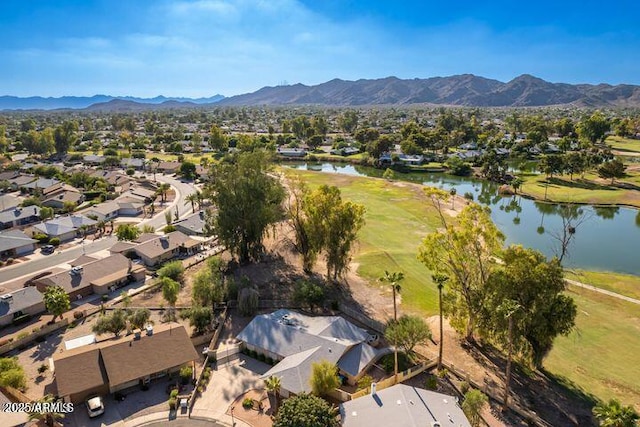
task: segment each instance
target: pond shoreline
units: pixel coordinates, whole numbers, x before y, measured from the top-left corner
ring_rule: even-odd
[[[320,165],[323,163],[331,163],[347,165],[356,165],[373,168],[383,171],[382,169],[366,163],[361,159],[355,158],[349,159],[348,157],[342,158],[333,157],[329,155],[325,156],[312,155],[310,159],[308,155],[300,158],[290,157],[278,157],[277,163],[315,163]],[[571,205],[588,206],[604,208],[627,208],[634,209],[640,212],[640,206],[626,203],[608,203],[588,202],[564,200],[547,199],[539,198],[525,191],[519,191],[516,195],[536,202],[560,205]],[[409,167],[405,170],[394,170],[397,174],[414,173],[421,173],[430,174],[432,173],[448,175],[452,177],[465,178],[470,178],[481,182],[485,182],[496,185],[501,185],[501,183],[489,180],[475,173],[469,176],[460,177],[452,174],[448,174],[446,168],[436,168]]]

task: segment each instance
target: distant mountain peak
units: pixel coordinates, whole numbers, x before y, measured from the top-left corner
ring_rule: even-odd
[[[307,86],[298,84],[273,88],[263,88],[255,92],[226,98],[219,105],[298,105],[303,104],[335,106],[396,105],[422,104],[488,107],[511,107],[565,105],[597,107],[640,106],[640,87],[627,85],[576,85],[551,83],[529,74],[523,74],[506,83],[468,73],[446,77],[436,77],[424,79],[400,79],[394,76],[390,76],[378,79],[361,79],[354,81],[342,80],[338,78],[317,85]]]

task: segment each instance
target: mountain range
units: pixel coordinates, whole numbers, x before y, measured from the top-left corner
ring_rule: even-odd
[[[640,107],[640,85],[579,84],[552,83],[530,75],[524,74],[506,83],[470,74],[445,77],[435,77],[424,79],[401,79],[394,77],[378,79],[362,79],[355,81],[336,79],[317,85],[296,84],[262,88],[255,92],[225,98],[222,94],[204,98],[174,98],[159,96],[154,98],[118,97],[99,95],[88,97],[65,96],[58,98],[0,96],[0,110],[65,109],[85,109],[91,111],[137,111],[155,109],[191,108],[212,106],[305,105],[339,106],[406,105],[418,104],[481,107],[531,107],[546,106],[607,107]]]
[[[445,77],[436,77],[425,79],[402,79],[391,77],[381,79],[349,81],[336,79],[314,86],[299,84],[285,86],[265,87],[253,93],[229,97],[219,101],[217,105],[284,105],[307,104],[342,106],[431,104],[442,105],[488,107],[525,107],[563,105],[569,105],[581,107],[640,107],[640,86],[629,85],[587,84],[577,84],[551,83],[530,75],[522,75],[506,83],[469,74]]]
[[[42,110],[65,109],[84,109],[99,104],[108,103],[114,101],[122,101],[126,103],[134,103],[129,105],[135,109],[136,104],[155,106],[159,106],[167,104],[172,105],[167,108],[176,108],[176,105],[191,106],[214,103],[224,98],[221,94],[206,98],[197,98],[171,97],[159,96],[152,98],[142,98],[127,96],[120,97],[105,95],[95,95],[90,97],[67,96],[59,97],[41,97],[37,96],[31,97],[0,96],[0,110]]]

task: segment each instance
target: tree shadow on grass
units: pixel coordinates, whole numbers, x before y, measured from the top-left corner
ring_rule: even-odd
[[[533,371],[527,367],[514,362],[512,366],[511,391],[512,389],[511,400],[521,407],[534,411],[538,416],[551,425],[556,426],[585,426],[593,424],[591,410],[597,401],[595,397],[582,389],[568,379],[552,374],[545,370]],[[468,346],[467,351],[487,369],[492,370],[501,378],[500,384],[493,384],[491,388],[500,396],[503,396],[506,365],[506,357],[497,349],[487,344]]]

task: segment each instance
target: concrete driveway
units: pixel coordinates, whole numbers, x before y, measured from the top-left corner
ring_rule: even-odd
[[[207,417],[217,419],[231,426],[231,417],[225,413],[237,397],[251,389],[262,389],[264,384],[260,376],[271,367],[241,354],[240,357],[230,362],[217,367],[213,372],[207,388],[195,402],[192,413],[192,417]],[[236,426],[246,425],[236,419]]]

